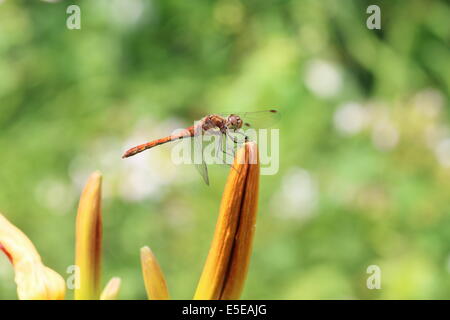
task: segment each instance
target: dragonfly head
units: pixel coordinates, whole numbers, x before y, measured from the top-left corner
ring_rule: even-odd
[[[228,116],[226,126],[228,127],[226,128],[237,130],[235,129],[239,129],[242,127],[243,123],[242,119],[237,115],[233,114],[232,114]]]

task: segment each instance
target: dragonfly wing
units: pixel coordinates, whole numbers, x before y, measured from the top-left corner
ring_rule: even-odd
[[[200,174],[207,185],[209,186],[209,180],[207,167],[206,163],[202,161],[202,163],[200,164],[195,164],[195,166],[197,170]]]
[[[226,118],[231,114],[235,114],[239,116],[244,122],[244,127],[249,127],[257,129],[264,128],[268,128],[272,126],[276,123],[281,119],[281,115],[279,111],[272,109],[268,110],[259,111],[251,112],[235,112],[217,113],[219,115]]]
[[[204,160],[203,151],[204,151],[203,144],[203,134],[202,125],[199,121],[199,123],[195,125],[194,130],[195,135],[193,139],[194,141],[194,148],[193,163],[194,163],[197,170],[200,174],[207,185],[209,186],[209,181],[208,172],[206,164]],[[200,154],[196,155],[194,155],[198,152]],[[199,157],[200,159],[197,158]]]

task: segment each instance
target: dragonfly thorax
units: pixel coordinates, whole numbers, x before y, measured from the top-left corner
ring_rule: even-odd
[[[235,130],[239,129],[244,125],[242,120],[239,115],[233,114],[228,115],[230,116],[224,117],[217,115],[210,115],[204,118],[202,122],[202,129],[207,132],[209,129],[213,129],[218,128],[221,132],[226,133],[226,130]]]

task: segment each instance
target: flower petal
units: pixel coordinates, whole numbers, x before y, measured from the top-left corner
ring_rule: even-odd
[[[100,298],[100,300],[116,300],[118,296],[121,284],[121,279],[117,277],[113,277],[108,283],[102,292]]]
[[[99,299],[100,293],[101,248],[102,234],[101,197],[101,187],[102,177],[99,172],[94,172],[90,177],[81,195],[78,210],[76,221],[76,249],[75,264],[79,267],[78,279],[79,286],[75,288],[75,300],[82,300]]]
[[[218,219],[214,236],[208,256],[195,294],[194,299],[239,299],[247,273],[251,254],[256,219],[259,182],[259,171],[258,152],[256,143],[248,142],[237,153],[227,181],[223,195]]]
[[[7,256],[13,265],[15,272],[15,281],[17,285],[17,290],[19,299],[24,300],[43,300],[64,299],[65,291],[65,283],[62,277],[57,273],[43,264],[39,255],[35,247],[25,234],[7,220],[4,216],[0,214],[0,248]]]
[[[157,260],[153,253],[149,247],[142,247],[141,250],[141,262],[144,282],[148,297],[148,299],[159,300],[165,300],[169,299],[169,294],[164,276],[162,271]]]

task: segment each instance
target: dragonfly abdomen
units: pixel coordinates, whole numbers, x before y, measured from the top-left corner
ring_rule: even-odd
[[[191,137],[194,135],[194,131],[193,127],[190,127],[178,134],[169,136],[146,143],[137,146],[130,149],[126,151],[122,157],[123,158],[127,158],[146,150],[165,143],[172,141],[189,137]]]

